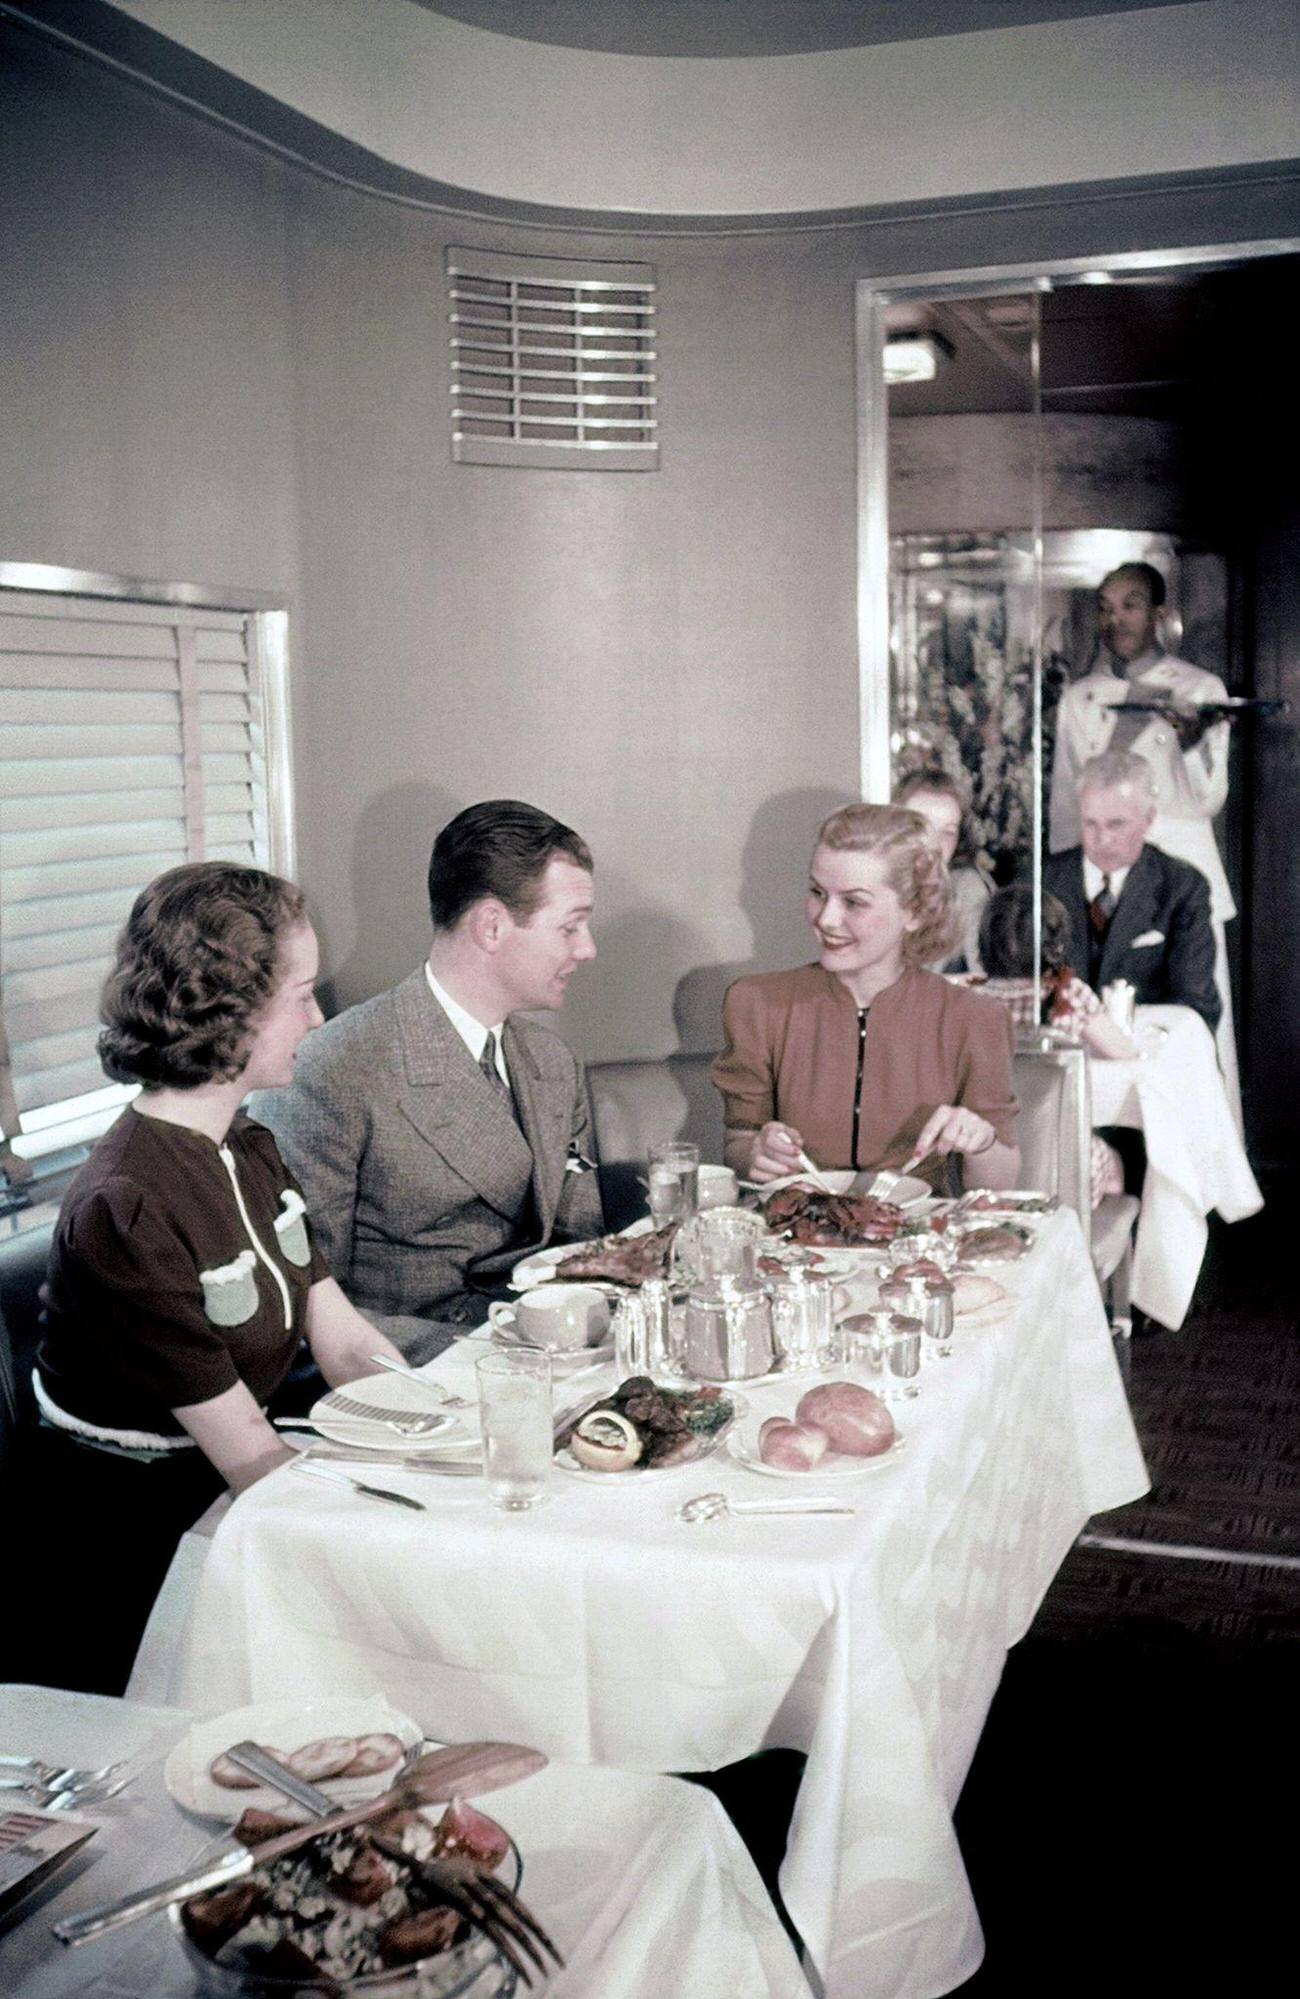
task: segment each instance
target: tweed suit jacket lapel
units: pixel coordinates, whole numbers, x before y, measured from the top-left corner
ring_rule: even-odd
[[[493,1090],[431,992],[422,969],[396,988],[394,996],[406,1083],[400,1107],[416,1133],[491,1206],[512,1222],[518,1211],[521,1176],[533,1172],[528,1142],[503,1099]]]
[[[533,1158],[533,1191],[542,1240],[548,1239],[563,1186],[573,1115],[572,1086],[569,1078],[549,1073],[541,1066],[528,1039],[526,1025],[511,1018],[504,1024],[503,1041],[506,1059],[522,1124]]]
[[[1100,965],[1099,985],[1124,976],[1130,947],[1136,938],[1151,929],[1161,927],[1158,899],[1158,869],[1149,847],[1144,846],[1130,870],[1115,908],[1106,937]]]

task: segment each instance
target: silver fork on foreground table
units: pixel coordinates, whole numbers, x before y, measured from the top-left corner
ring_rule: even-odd
[[[371,1843],[429,1884],[445,1902],[488,1939],[528,1986],[532,1981],[520,1952],[544,1975],[549,1969],[541,1951],[548,1951],[558,1966],[565,1961],[531,1912],[506,1885],[476,1868],[435,1860],[420,1860],[371,1826],[367,1830]],[[252,1741],[240,1742],[227,1750],[228,1759],[279,1792],[316,1818],[330,1817],[337,1809],[336,1801],[286,1768],[279,1760]]]
[[[46,1762],[30,1756],[0,1754],[0,1786],[12,1787],[12,1782],[26,1783],[29,1778],[50,1788],[63,1789],[108,1782],[117,1776],[126,1766],[123,1762],[114,1762],[97,1769],[83,1769]]]

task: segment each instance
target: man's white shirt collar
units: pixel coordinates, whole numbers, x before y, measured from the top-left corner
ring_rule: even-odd
[[[503,1081],[509,1086],[510,1078],[506,1067],[502,1037],[503,1022],[489,1029],[458,1004],[436,979],[426,958],[424,966],[426,981],[433,996],[466,1046],[475,1062],[479,1063],[490,1032],[496,1034],[496,1067]]]
[[[1085,901],[1091,902],[1101,891],[1104,877],[1103,871],[1092,862],[1085,854],[1083,860]],[[1109,871],[1109,880],[1111,892],[1117,902],[1130,869],[1126,868]]]

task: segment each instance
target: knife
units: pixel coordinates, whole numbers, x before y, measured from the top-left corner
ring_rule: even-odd
[[[357,1493],[383,1500],[422,1512],[426,1510],[423,1503],[407,1495],[385,1488],[376,1487],[355,1478],[346,1473],[299,1458],[291,1468],[335,1484],[350,1488]]]
[[[482,1466],[480,1461],[457,1461],[396,1453],[386,1454],[346,1447],[322,1448],[313,1446],[303,1459],[304,1463],[348,1463],[363,1467],[390,1466],[407,1472],[450,1477],[482,1477]]]
[[[178,1902],[244,1878],[260,1866],[323,1835],[364,1823],[367,1819],[409,1805],[449,1802],[455,1796],[473,1796],[518,1782],[546,1766],[544,1753],[515,1744],[483,1742],[450,1746],[423,1756],[396,1786],[361,1805],[297,1827],[250,1849],[238,1849],[209,1866],[156,1883],[150,1888],[52,1924],[52,1933],[66,1946],[75,1947]]]

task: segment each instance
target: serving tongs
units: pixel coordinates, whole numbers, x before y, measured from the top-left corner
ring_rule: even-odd
[[[234,1851],[214,1863],[55,1923],[52,1932],[64,1945],[77,1946],[192,1897],[245,1878],[256,1869],[324,1834],[346,1830],[393,1810],[451,1801],[454,1797],[475,1795],[515,1783],[543,1768],[548,1759],[541,1751],[506,1743],[481,1742],[438,1749],[420,1758],[395,1786],[361,1804],[288,1831],[251,1848]]]

